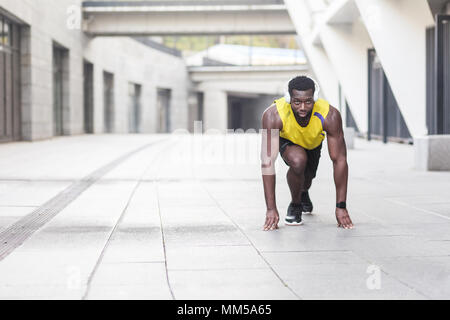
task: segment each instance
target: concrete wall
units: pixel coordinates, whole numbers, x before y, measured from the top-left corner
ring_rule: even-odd
[[[94,98],[95,119],[94,124],[95,132],[103,132],[103,85],[102,74],[103,70],[114,74],[115,90],[115,106],[116,110],[115,127],[116,132],[128,132],[128,82],[142,84],[141,103],[142,110],[141,121],[141,132],[151,133],[157,131],[158,125],[157,120],[158,116],[156,105],[158,88],[171,89],[171,123],[173,129],[182,128],[187,128],[187,95],[189,82],[186,67],[181,59],[149,48],[142,44],[130,38],[99,37],[88,41],[84,49],[84,56],[88,61],[93,63],[95,68],[94,81],[96,85],[94,89],[95,100]]]
[[[430,9],[426,0],[355,0],[369,34],[372,40],[394,94],[409,130],[413,136],[427,134],[426,119],[426,28],[435,24]]]
[[[414,143],[415,164],[415,168],[422,171],[450,171],[450,135],[429,135],[431,136],[416,137]]]
[[[172,128],[186,128],[188,75],[184,62],[179,58],[149,48],[128,38],[97,38],[92,40],[85,35],[77,24],[77,10],[81,4],[81,0],[0,0],[0,6],[24,22],[28,26],[23,30],[22,107],[22,135],[24,140],[34,140],[48,138],[53,135],[52,49],[54,41],[68,50],[68,90],[64,99],[67,101],[67,108],[64,112],[64,134],[83,134],[83,58],[94,64],[94,132],[103,132],[103,71],[113,72],[115,79],[115,132],[128,132],[128,82],[134,82],[142,85],[143,132],[156,132],[156,87],[172,89]]]
[[[335,93],[339,84],[358,125],[362,132],[367,132],[367,108],[368,95],[367,72],[368,68],[367,49],[373,47],[377,52],[395,97],[409,129],[413,136],[426,134],[426,61],[425,34],[426,28],[434,24],[427,0],[335,0],[327,3],[322,0],[313,1],[305,0],[286,0],[285,2],[296,27],[313,72],[317,77],[327,99],[332,103],[337,100]]]
[[[305,52],[311,69],[311,73],[319,84],[321,88],[322,96],[328,100],[332,104],[337,104],[339,99],[339,82],[337,76],[326,52],[322,44],[314,41],[315,34],[313,33],[314,21],[314,11],[324,6],[322,2],[317,0],[309,2],[305,0],[284,0],[289,12],[290,16],[296,28],[300,45]]]
[[[325,25],[320,35],[321,39],[330,60],[339,79],[342,89],[343,95],[347,100],[355,120],[359,127],[363,132],[367,132],[368,101],[367,97],[368,87],[368,69],[361,66],[367,66],[367,50],[373,46],[365,28],[361,21],[358,20],[351,24],[342,24],[334,26]]]
[[[218,130],[221,132],[225,132],[227,128],[228,124],[228,106],[227,93],[224,91],[211,89],[204,92],[204,130]]]
[[[40,1],[28,1],[0,0],[0,6],[14,15],[30,26],[27,34],[28,48],[25,53],[28,59],[25,66],[28,78],[21,79],[25,83],[29,82],[29,86],[25,93],[29,96],[22,99],[25,103],[25,107],[30,109],[22,111],[23,118],[22,135],[24,140],[33,140],[51,137],[53,133],[53,108],[52,57],[53,41],[57,42],[70,50],[68,63],[70,95],[64,98],[69,100],[70,110],[65,110],[64,116],[65,133],[70,134],[79,133],[81,126],[77,120],[77,111],[72,106],[82,106],[82,36],[81,32],[74,32],[67,29],[66,24],[67,14],[65,9],[75,1],[60,0]]]

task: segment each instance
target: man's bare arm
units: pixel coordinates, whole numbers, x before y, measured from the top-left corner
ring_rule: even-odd
[[[265,231],[278,229],[279,216],[276,205],[275,188],[276,181],[275,166],[275,162],[277,158],[279,150],[279,131],[282,127],[282,123],[275,105],[273,105],[264,112],[262,120],[262,126],[263,130],[262,135],[261,162],[262,173],[265,199],[267,208],[266,217],[264,228]]]
[[[342,119],[338,110],[331,106],[330,105],[330,110],[324,124],[324,129],[327,133],[328,148],[330,157],[333,163],[334,173],[334,179],[336,187],[336,203],[346,202],[347,195],[348,175],[347,152],[342,125]],[[336,217],[338,222],[338,226],[347,229],[352,228],[353,224],[348,214],[347,209],[342,209],[336,208]]]

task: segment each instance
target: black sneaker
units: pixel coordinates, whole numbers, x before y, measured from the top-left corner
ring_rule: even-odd
[[[308,192],[303,192],[301,196],[301,202],[302,210],[303,214],[311,214],[313,210],[313,205],[310,199]]]
[[[285,224],[289,226],[298,226],[303,224],[302,219],[302,208],[301,204],[295,204],[291,203],[288,208],[287,213],[287,215],[285,219]]]

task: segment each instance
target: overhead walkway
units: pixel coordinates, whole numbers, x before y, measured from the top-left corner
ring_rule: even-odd
[[[309,69],[308,65],[302,64],[297,65],[275,66],[194,66],[188,68],[190,79],[194,82],[193,90],[204,93],[203,105],[204,105],[203,119],[205,130],[216,129],[223,131],[234,128],[254,128],[258,129],[260,125],[260,118],[265,109],[273,103],[274,99],[284,95],[287,87],[287,80],[302,74],[308,74]],[[238,112],[239,124],[233,124],[229,120],[234,117],[230,114],[231,100],[232,97],[236,97],[245,98],[235,107],[241,110],[246,110]],[[244,118],[248,119],[243,121]]]
[[[279,0],[260,0],[228,1],[224,0],[218,1],[190,1],[185,0],[181,1],[83,1],[84,32],[93,36],[153,36],[176,35],[214,35],[223,34],[227,35],[240,34],[297,34],[283,1]]]
[[[192,81],[202,88],[212,84],[219,86],[222,90],[252,93],[260,93],[283,94],[286,89],[286,79],[290,79],[300,74],[307,74],[309,70],[308,65],[294,65],[290,66],[196,66],[188,68]]]

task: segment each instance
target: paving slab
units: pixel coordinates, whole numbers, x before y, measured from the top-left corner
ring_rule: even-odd
[[[0,286],[0,299],[5,300],[79,300],[87,288],[84,286],[80,286],[77,284],[72,287],[65,285],[55,285],[49,284],[41,285],[32,284],[30,285],[22,285]]]
[[[268,268],[268,266],[263,259],[251,245],[244,245],[240,246],[210,246],[179,248],[167,248],[167,262],[169,271],[178,270],[203,270],[226,269],[245,269]]]
[[[347,265],[351,264],[353,265],[358,264],[367,265],[368,261],[358,256],[350,251],[333,251],[290,251],[268,252],[263,252],[262,254],[271,266],[292,266],[319,265],[323,264],[330,265],[342,264]]]
[[[56,194],[62,191],[72,183],[72,181],[61,181],[55,180],[51,181],[17,180],[0,180],[0,206],[28,206],[37,207],[42,205]]]
[[[450,295],[450,256],[429,256],[427,257],[408,257],[388,258],[378,259],[377,263],[392,276],[407,284],[431,299],[447,299]]]
[[[274,266],[274,268],[292,289],[304,300],[319,299],[348,300],[364,300],[368,299],[372,300],[403,299],[425,299],[427,298],[414,290],[388,275],[384,273],[380,272],[380,287],[376,286],[372,287],[367,285],[368,280],[371,275],[367,273],[368,266],[363,264],[314,264],[316,265],[304,264],[306,265],[288,266]]]
[[[246,237],[235,227],[229,224],[209,224],[211,225],[195,226],[185,226],[165,227],[164,231],[165,235],[165,239],[167,246],[179,246],[183,247],[206,246],[221,246],[244,245],[249,243]]]
[[[31,143],[15,143],[0,145],[0,232],[22,219],[69,186],[115,160],[132,153],[106,173],[43,226],[0,261],[0,299],[397,299],[449,299],[450,282],[450,196],[448,185],[450,172],[420,172],[415,170],[412,146],[357,140],[356,148],[348,152],[350,172],[348,199],[349,211],[356,227],[353,231],[337,229],[335,217],[335,193],[332,164],[324,147],[317,177],[310,191],[314,206],[313,215],[304,215],[304,226],[287,228],[282,222],[291,199],[286,180],[287,166],[279,159],[277,165],[277,202],[281,220],[279,231],[262,232],[265,215],[265,205],[259,165],[258,135],[179,137],[168,135],[90,135],[58,138]],[[371,288],[367,283],[379,270],[380,288]]]
[[[133,285],[128,284],[124,285],[109,285],[103,286],[99,285],[91,288],[89,295],[86,299],[91,300],[171,300],[172,296],[168,288],[161,287],[155,288],[146,284],[137,284]],[[152,274],[152,277],[157,277],[159,274]]]
[[[164,253],[162,246],[162,238],[159,226],[154,228],[144,227],[143,228],[125,229],[121,228],[116,231],[109,242],[107,250],[104,254],[102,261],[104,263],[118,263],[122,262],[127,263],[140,263],[160,262],[165,260]]]
[[[14,223],[34,210],[37,207],[29,206],[24,206],[20,207],[12,206],[0,206],[0,213],[1,211],[0,220],[0,232],[7,228]]]
[[[229,299],[240,300],[252,298],[256,300],[261,299],[281,300],[290,299],[298,299],[298,297],[287,288],[274,274],[271,270],[264,268],[262,269],[236,269],[214,270],[180,271],[169,271],[169,277],[176,299],[182,299],[225,300]]]

